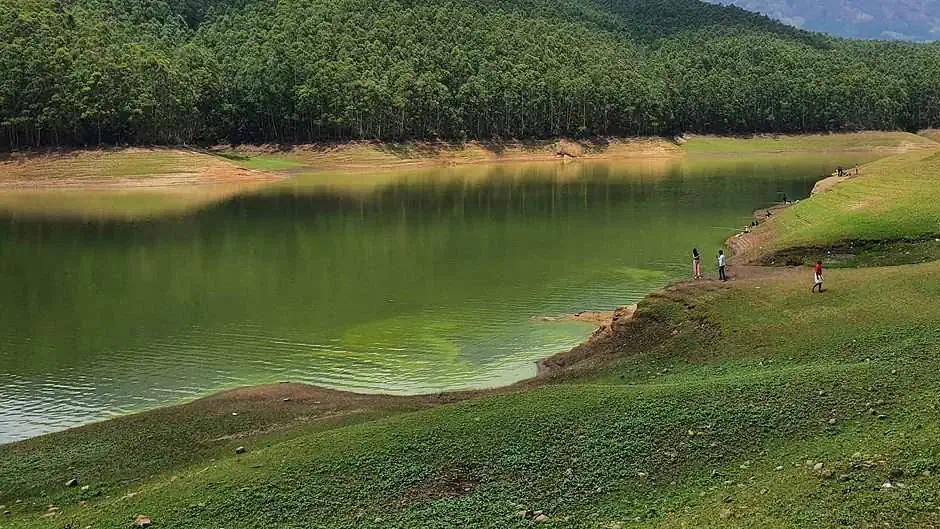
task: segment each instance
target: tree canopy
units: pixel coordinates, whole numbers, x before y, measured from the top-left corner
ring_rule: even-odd
[[[0,0],[0,149],[107,144],[164,144],[230,142],[296,142],[360,139],[486,138],[704,133],[793,132],[929,128],[940,121],[940,45],[849,41],[796,30],[737,8],[711,5],[692,0],[209,0]]]

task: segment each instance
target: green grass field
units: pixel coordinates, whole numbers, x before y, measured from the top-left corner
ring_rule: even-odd
[[[843,182],[832,189],[782,212],[769,224],[774,233],[772,248],[777,249],[805,246],[831,245],[846,241],[897,240],[921,239],[940,235],[940,203],[934,198],[940,195],[940,148],[931,148],[885,158],[865,166],[861,175]]]
[[[801,152],[805,153],[839,151],[871,151],[889,154],[900,147],[911,149],[936,147],[936,142],[926,137],[907,133],[895,132],[871,132],[841,134],[758,136],[747,138],[720,136],[691,136],[683,146],[683,150],[689,155],[770,154],[774,153]]]
[[[825,294],[810,294],[811,279],[799,269],[724,285],[709,282],[677,286],[649,295],[632,321],[618,328],[611,351],[590,367],[545,384],[443,405],[424,400],[400,400],[377,406],[361,404],[323,414],[319,401],[207,403],[150,412],[0,447],[0,523],[8,528],[130,527],[139,513],[168,528],[519,528],[536,526],[567,528],[852,527],[930,528],[940,526],[940,397],[940,263],[926,237],[940,234],[935,200],[940,157],[935,150],[906,153],[868,165],[862,175],[787,210],[766,225],[777,249],[855,240],[921,238],[900,248],[930,262],[895,267],[890,244],[861,254],[857,268],[828,269]],[[65,486],[74,477],[81,486]]]
[[[544,510],[551,526],[739,527],[852,526],[930,527],[940,523],[940,448],[937,418],[940,390],[935,374],[940,365],[940,263],[901,267],[830,271],[826,295],[809,295],[809,284],[785,278],[718,287],[683,288],[651,296],[642,306],[637,324],[659,329],[666,340],[632,350],[627,347],[611,362],[561,384],[418,411],[390,407],[380,419],[296,428],[292,433],[227,435],[221,415],[208,422],[186,412],[136,415],[136,429],[117,422],[81,433],[58,434],[0,448],[1,501],[14,513],[3,522],[10,527],[123,527],[143,513],[161,527],[522,527],[533,523],[517,516],[523,510]],[[239,413],[242,433],[258,430],[250,408]],[[87,492],[64,486],[72,476],[91,487]],[[233,444],[246,445],[248,453],[235,456]]]

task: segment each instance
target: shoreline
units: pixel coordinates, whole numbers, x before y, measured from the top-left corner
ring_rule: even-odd
[[[928,430],[937,398],[931,351],[940,312],[923,310],[935,296],[940,263],[940,234],[929,244],[894,247],[905,235],[882,214],[891,238],[881,237],[886,249],[860,249],[857,262],[833,272],[830,293],[811,297],[806,267],[741,266],[736,283],[679,280],[646,296],[635,319],[617,323],[612,332],[595,332],[595,342],[543,361],[555,375],[488,391],[442,393],[415,397],[369,396],[288,383],[233,389],[178,406],[155,409],[0,447],[1,507],[13,527],[122,526],[140,519],[162,526],[199,527],[256,519],[259,512],[280,524],[408,525],[470,520],[473,526],[526,524],[538,511],[557,523],[617,525],[647,511],[644,500],[654,497],[662,509],[638,525],[765,526],[780,520],[775,504],[807,505],[816,520],[859,525],[876,516],[900,523],[931,511],[917,499],[937,491],[936,462],[922,457],[936,448]],[[939,146],[926,153],[910,153],[872,164],[869,178],[858,179],[776,216],[759,228],[771,237],[766,251],[804,240],[835,252],[833,231],[857,242],[876,239],[870,229],[812,231],[833,210],[854,214],[853,200],[863,194],[879,196],[886,184],[901,186],[893,212],[920,214],[922,231],[933,233],[935,208],[903,209],[921,203],[922,190],[935,190]],[[821,313],[825,341],[801,331]],[[860,513],[848,517],[831,507],[848,498]],[[599,518],[608,504],[625,499],[627,505]],[[883,349],[885,335],[897,338],[898,348]],[[557,495],[571,485],[586,485],[573,495]],[[469,519],[467,505],[488,507]],[[893,494],[892,509],[884,510],[884,494]]]
[[[785,155],[876,152],[882,157],[937,144],[923,135],[886,131],[867,131],[851,133],[729,136],[689,135],[672,138],[652,137],[611,137],[580,139],[556,138],[540,140],[448,141],[416,141],[408,142],[358,141],[289,145],[144,146],[61,149],[0,153],[0,190],[44,190],[49,189],[119,191],[156,189],[179,190],[224,184],[257,185],[287,180],[296,175],[340,172],[352,174],[398,170],[495,164],[553,162],[709,159],[728,157],[769,157]]]
[[[564,315],[532,318],[547,322],[579,321],[600,324],[585,341],[568,351],[559,352],[534,362],[537,374],[509,384],[475,389],[470,388],[405,395],[380,392],[366,393],[289,380],[219,389],[199,397],[101,419],[0,444],[5,447],[31,442],[52,436],[93,430],[114,423],[124,422],[133,423],[157,414],[170,414],[192,410],[221,417],[238,414],[243,407],[248,406],[274,411],[278,408],[303,411],[296,416],[301,420],[319,421],[339,419],[364,413],[371,409],[409,407],[421,409],[457,402],[537,388],[587,366],[595,355],[589,352],[593,348],[605,346],[611,335],[633,319],[638,310],[638,305],[620,306],[612,311],[585,311]],[[236,438],[260,433],[273,433],[292,426],[294,422],[288,422],[278,427],[273,427],[263,432],[248,432]],[[575,363],[569,355],[576,349],[579,353]]]
[[[355,401],[359,406],[404,405],[437,405],[535,388],[604,362],[606,356],[634,334],[641,335],[650,334],[649,323],[636,304],[610,311],[587,311],[556,317],[533,317],[547,321],[587,321],[600,324],[584,342],[567,351],[562,351],[535,362],[537,370],[535,376],[508,385],[482,389],[467,389],[405,396],[382,393],[360,393],[289,381],[224,389],[190,401],[161,406],[112,418],[93,421],[86,424],[6,443],[12,445],[66,432],[91,428],[110,422],[210,403],[227,402],[231,404],[248,403],[255,405],[272,405],[277,400],[286,403],[296,400],[303,402],[302,394],[321,393],[338,402]],[[762,225],[750,233],[731,235],[724,244],[731,250],[732,278],[737,279],[736,269],[767,268],[759,260],[760,253],[751,256],[740,244],[746,241],[752,241],[765,232]],[[711,280],[696,282],[684,279],[675,281],[648,294],[645,299],[658,293],[716,283]],[[773,206],[756,210],[754,214],[755,218],[766,217],[768,212],[774,212],[787,208],[792,204],[778,204]],[[826,190],[848,178],[829,175],[821,178],[816,185],[817,189],[822,182],[837,179]],[[744,258],[742,263],[735,263],[736,258]],[[285,388],[293,391],[283,394]]]

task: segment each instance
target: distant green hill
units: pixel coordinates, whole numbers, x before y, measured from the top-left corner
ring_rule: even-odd
[[[927,128],[939,122],[940,50],[937,46],[847,42],[797,30],[743,10],[688,0],[485,0],[474,2],[435,0],[1,0],[0,5],[0,149],[105,143],[294,142],[359,139],[472,138],[775,132]]]
[[[713,3],[737,6],[767,15],[798,27],[854,38],[925,41],[934,41],[940,37],[940,2],[934,0],[706,0]]]

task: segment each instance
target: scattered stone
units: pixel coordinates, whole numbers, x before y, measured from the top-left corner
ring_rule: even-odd
[[[81,500],[83,501],[79,501],[78,505],[81,507],[85,507],[88,505],[87,501]]]
[[[827,479],[831,479],[834,475],[832,470],[826,469],[824,470],[823,470],[821,474],[823,478]]]
[[[835,418],[830,418],[828,422],[829,425],[833,425],[837,424],[837,419]]]
[[[825,396],[826,394],[825,390],[819,390],[818,395],[821,396]]]
[[[780,465],[782,466],[777,466],[774,470],[778,472],[782,471],[784,470],[784,466]]]
[[[883,414],[879,414],[877,417],[878,420],[885,420],[889,417],[887,415]]]
[[[246,452],[246,448],[244,446],[240,446],[235,449],[235,453],[238,454],[243,454]]]
[[[546,522],[550,519],[547,515],[543,514],[539,514],[533,518],[533,521],[537,523],[542,523]]]
[[[232,412],[232,416],[238,416],[238,413],[236,412]]]
[[[79,482],[77,478],[71,478],[66,484],[67,487],[75,487],[79,485]]]
[[[897,374],[897,370],[895,369],[896,370],[892,370],[891,373],[892,375],[896,375]]]
[[[292,399],[290,398],[282,398],[283,402],[291,402]]]
[[[886,481],[882,486],[883,489],[889,489],[893,488],[893,485],[888,481]]]
[[[922,476],[925,477],[931,477],[932,473],[930,470],[925,470],[922,472]]]
[[[530,519],[532,516],[532,512],[527,510],[522,510],[518,512],[517,513],[517,517],[521,519]]]
[[[637,475],[640,479],[644,479],[648,478],[648,473],[644,472],[638,472]]]
[[[818,472],[819,471],[823,470],[824,464],[821,462],[819,462],[814,465],[813,469]]]
[[[3,515],[8,516],[12,515],[12,512],[9,510],[4,510],[3,513]]]
[[[143,515],[137,515],[135,519],[134,525],[137,527],[141,527],[143,528],[150,527],[153,523],[151,518]]]
[[[760,493],[761,495],[765,495],[769,493],[769,490],[765,488],[763,489],[761,489]]]
[[[733,511],[730,509],[724,509],[719,513],[719,518],[723,520],[727,520],[731,518],[733,515]]]

